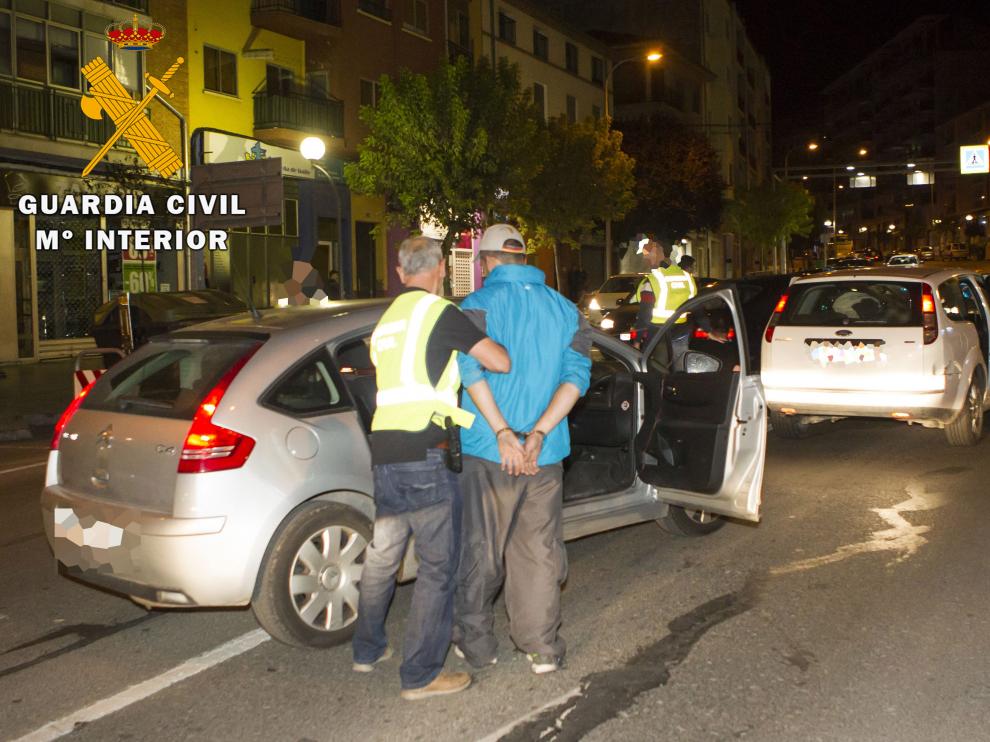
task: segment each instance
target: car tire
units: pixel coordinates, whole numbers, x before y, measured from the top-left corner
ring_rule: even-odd
[[[657,523],[667,532],[677,536],[694,537],[708,535],[718,530],[724,526],[726,521],[722,516],[702,510],[685,508],[680,506],[670,505],[668,509],[667,515],[657,519]]]
[[[792,439],[803,439],[809,437],[811,433],[811,424],[807,422],[803,416],[797,415],[788,415],[775,411],[770,411],[769,416],[769,421],[772,426],[774,433],[781,438]]]
[[[966,393],[963,408],[953,421],[945,426],[945,435],[950,446],[973,446],[982,438],[984,413],[983,412],[984,388],[982,376],[976,373]]]
[[[304,504],[288,516],[273,537],[261,566],[251,608],[259,624],[275,639],[291,646],[321,648],[331,647],[347,641],[352,636],[357,615],[358,587],[366,547],[372,540],[373,525],[364,515],[349,507],[336,503],[317,501]]]

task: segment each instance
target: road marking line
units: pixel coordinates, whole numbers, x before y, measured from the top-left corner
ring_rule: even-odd
[[[20,466],[2,470],[0,470],[0,475],[6,474],[28,469],[46,465],[47,461],[39,462]]]
[[[583,688],[579,686],[573,689],[499,728],[499,729],[480,739],[476,742],[496,742],[515,728],[548,709],[564,703],[569,700],[582,694]]]
[[[30,733],[19,738],[13,742],[49,742],[72,732],[78,724],[93,722],[145,699],[169,687],[248,651],[269,640],[270,636],[263,629],[256,629],[231,640],[183,663],[155,677],[131,686],[120,693],[98,701],[59,719],[51,722]]]

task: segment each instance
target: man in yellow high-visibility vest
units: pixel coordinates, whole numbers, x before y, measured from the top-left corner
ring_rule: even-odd
[[[391,655],[385,632],[385,620],[395,587],[395,579],[410,539],[414,536],[419,568],[403,642],[403,661],[400,668],[401,698],[413,700],[457,692],[470,686],[471,676],[462,672],[442,672],[451,639],[453,598],[459,550],[461,502],[457,478],[447,465],[448,447],[460,439],[447,436],[453,426],[471,427],[474,415],[460,408],[458,394],[461,383],[456,355],[466,352],[490,372],[507,373],[511,365],[507,351],[480,331],[455,305],[440,296],[446,271],[440,244],[427,236],[406,239],[399,248],[397,273],[405,288],[384,313],[371,338],[370,353],[376,367],[377,393],[371,440],[376,510],[373,538],[365,556],[353,645],[354,671],[368,672]]]
[[[637,289],[635,297],[640,307],[635,326],[637,337],[641,342],[654,330],[676,314],[677,309],[681,304],[697,295],[696,285],[691,274],[668,260],[663,246],[656,240],[644,237],[640,240],[638,253],[643,254],[649,270]],[[686,317],[681,316],[677,321],[683,323]]]

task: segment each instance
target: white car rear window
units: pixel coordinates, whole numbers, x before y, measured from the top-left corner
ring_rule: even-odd
[[[856,325],[901,327],[922,326],[921,301],[921,284],[913,282],[875,281],[830,281],[798,284],[791,287],[787,304],[779,324],[790,325],[836,327]]]

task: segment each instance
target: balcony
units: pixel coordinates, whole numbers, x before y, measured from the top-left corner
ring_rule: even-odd
[[[340,0],[251,0],[251,22],[253,26],[296,38],[326,37],[339,33],[341,25],[341,11]]]
[[[358,10],[386,21],[392,22],[392,12],[385,0],[358,0]]]
[[[292,148],[305,136],[318,135],[338,138],[343,136],[343,103],[339,101],[313,95],[302,89],[285,87],[273,92],[262,90],[254,94],[254,133],[256,138]]]
[[[0,130],[9,130],[19,133],[37,135],[56,140],[70,140],[100,145],[107,141],[116,129],[109,116],[97,121],[83,116],[80,107],[81,93],[9,81],[0,81]]]

